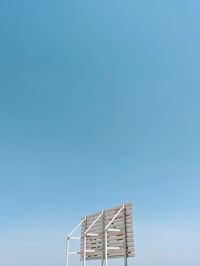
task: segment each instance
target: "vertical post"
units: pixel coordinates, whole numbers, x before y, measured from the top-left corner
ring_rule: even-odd
[[[107,263],[107,228],[105,231],[105,266],[109,265]]]
[[[68,266],[69,264],[69,256],[71,253],[69,251],[69,243],[71,236],[82,224],[86,219],[86,217],[83,218],[85,219],[82,219],[80,223],[73,229],[66,239],[66,243],[65,258],[65,266]],[[74,239],[76,239],[75,237]]]
[[[86,236],[84,236],[83,250],[83,266],[86,266]]]
[[[85,216],[85,223],[84,230],[83,245],[83,266],[86,266],[86,234],[84,233],[88,230],[86,230],[87,226],[87,216]]]
[[[127,237],[126,233],[127,235],[126,220],[126,207],[124,203],[123,206],[123,212],[124,228],[124,266],[127,266]]]
[[[104,230],[105,224],[104,226],[105,221],[104,223],[105,217],[105,211],[103,211],[102,220],[102,253],[101,266],[104,266],[104,258],[105,250],[104,252],[105,248],[104,235]]]
[[[102,258],[101,262],[101,266],[104,266],[104,259]]]
[[[67,236],[66,243],[66,249],[65,262],[65,266],[68,266],[69,262],[69,240],[70,240]]]

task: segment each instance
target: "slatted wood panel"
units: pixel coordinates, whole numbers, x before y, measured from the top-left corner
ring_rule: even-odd
[[[111,229],[120,229],[120,231],[108,232],[108,239],[107,243],[108,249],[108,258],[123,258],[126,252],[127,257],[134,257],[134,242],[132,214],[132,203],[128,203],[124,205],[125,207],[124,211],[122,210],[109,227]],[[86,250],[92,250],[95,252],[86,252],[86,260],[104,259],[105,237],[105,233],[104,229],[106,225],[110,222],[116,213],[120,210],[123,205],[121,205],[111,209],[104,210],[103,215],[95,224],[89,231],[88,233],[94,234],[98,234],[98,236],[87,236],[86,241]],[[84,233],[95,220],[102,212],[97,213],[92,215],[87,216],[85,221],[83,223],[81,229],[81,238],[80,255],[80,259],[83,260]],[[109,249],[109,247],[117,247],[120,249]]]

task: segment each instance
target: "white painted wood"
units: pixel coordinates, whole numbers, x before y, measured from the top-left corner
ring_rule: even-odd
[[[108,232],[120,232],[120,229],[114,228],[110,228],[109,227]]]
[[[75,252],[71,251],[67,253],[70,255],[74,255],[81,254],[79,252]]]
[[[70,240],[80,240],[80,237],[69,237]]]

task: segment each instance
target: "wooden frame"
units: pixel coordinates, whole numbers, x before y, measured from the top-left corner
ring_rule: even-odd
[[[90,215],[83,217],[78,225],[70,234],[67,238],[67,242],[65,266],[68,266],[69,262],[69,255],[80,254],[80,260],[83,261],[83,266],[86,266],[86,260],[101,260],[103,265],[107,266],[109,258],[124,258],[124,265],[127,266],[127,257],[134,257],[134,241],[132,215],[132,203],[127,203],[116,207],[109,209]],[[69,241],[72,239],[80,239],[80,251],[76,252],[69,252]],[[76,229],[81,226],[81,237],[72,237],[72,235]]]

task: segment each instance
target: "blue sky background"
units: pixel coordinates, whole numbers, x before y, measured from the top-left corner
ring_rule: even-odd
[[[199,193],[200,181],[200,103],[200,30],[199,1],[153,0],[119,1],[37,0],[33,1],[21,0],[0,0],[0,266],[54,266],[63,265],[64,257],[64,234],[70,231],[83,215],[128,201],[134,201],[136,245],[136,258],[129,264],[137,266],[200,266],[199,244],[200,234],[200,197]],[[72,266],[78,265],[74,258]],[[121,265],[114,262],[109,265]]]

